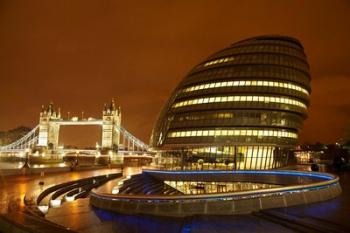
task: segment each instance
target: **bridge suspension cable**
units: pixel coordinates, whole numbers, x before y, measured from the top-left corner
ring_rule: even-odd
[[[38,125],[35,127],[29,132],[21,138],[9,144],[4,146],[0,146],[0,152],[9,151],[21,150],[29,148],[37,144],[38,139],[38,135],[37,130],[38,132],[39,125]]]
[[[39,125],[35,127],[29,132],[21,138],[9,144],[4,146],[0,146],[0,152],[4,152],[19,151],[29,148],[31,148],[36,145],[37,145],[38,141],[38,133]],[[123,138],[123,146],[129,150],[136,151],[148,151],[149,148],[147,144],[137,138],[121,126],[117,128],[114,129],[119,132]]]
[[[133,151],[137,151],[135,150],[140,149],[143,151],[148,151],[149,148],[147,144],[146,144],[142,141],[134,136],[124,128],[121,126],[118,128],[115,129],[120,132],[122,135],[124,140],[123,141],[124,146],[126,147],[126,143],[127,141],[127,145],[128,149],[132,148]],[[131,142],[131,146],[130,144]]]

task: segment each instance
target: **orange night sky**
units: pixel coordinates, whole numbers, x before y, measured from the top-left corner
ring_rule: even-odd
[[[319,1],[294,0],[290,1],[257,1],[184,0],[164,1],[160,0],[138,1],[45,0],[2,0],[0,7],[0,130],[7,130],[20,125],[35,126],[38,122],[41,105],[52,101],[61,108],[64,117],[68,111],[79,116],[83,109],[85,116],[100,117],[103,105],[113,97],[121,107],[123,115],[122,124],[136,136],[147,142],[158,114],[171,92],[190,69],[212,53],[227,46],[236,41],[262,34],[282,34],[297,37],[303,44],[311,67],[312,83],[311,105],[309,109],[309,117],[305,122],[300,138],[301,142],[334,142],[344,135],[345,129],[350,122],[350,2],[345,0]],[[62,143],[94,143],[98,134],[98,129],[78,128],[72,129],[62,129]]]

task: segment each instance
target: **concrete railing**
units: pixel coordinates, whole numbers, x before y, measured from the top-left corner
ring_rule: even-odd
[[[143,214],[173,216],[186,216],[196,214],[233,214],[248,213],[264,209],[284,207],[323,201],[336,197],[341,193],[341,189],[338,177],[330,174],[292,171],[215,171],[207,172],[203,171],[202,174],[197,172],[167,172],[167,180],[172,180],[170,176],[173,175],[174,180],[178,175],[189,175],[193,174],[193,180],[198,180],[199,176],[204,175],[209,179],[211,178],[207,176],[228,175],[235,176],[239,174],[241,177],[245,174],[249,177],[251,182],[254,182],[254,176],[262,176],[271,175],[285,178],[292,177],[307,178],[308,183],[289,185],[284,187],[237,192],[193,195],[127,195],[91,192],[90,199],[90,203],[94,206],[100,208],[127,214]],[[152,171],[153,175],[164,175],[164,171]],[[226,182],[229,177],[225,177]],[[187,176],[186,180],[191,179]]]

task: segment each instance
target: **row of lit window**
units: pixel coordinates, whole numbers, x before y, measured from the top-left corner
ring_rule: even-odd
[[[213,119],[230,119],[234,117],[234,114],[232,113],[217,113],[213,114],[209,114],[203,115],[205,114],[195,115],[190,115],[183,117],[184,116],[179,117],[179,121],[187,120],[191,121],[196,120]]]
[[[219,96],[215,97],[207,97],[188,100],[182,101],[174,104],[172,108],[177,108],[192,105],[202,104],[213,103],[234,102],[250,102],[279,103],[287,104],[301,107],[305,109],[307,108],[305,104],[299,101],[293,99],[281,97],[258,96],[257,96]]]
[[[231,146],[227,146],[219,147],[213,146],[211,147],[202,147],[198,148],[190,149],[191,152],[195,154],[198,153],[207,153],[220,155],[221,154],[225,155],[240,154],[247,154],[247,152],[253,152],[257,153],[259,151],[261,153],[268,150],[272,150],[275,148],[271,146],[234,146],[236,147]],[[248,156],[252,156],[253,153],[252,153]]]
[[[201,130],[181,131],[177,131],[169,133],[168,136],[169,138],[184,137],[196,137],[217,136],[248,136],[269,137],[280,137],[293,138],[297,138],[297,134],[293,132],[284,131],[278,130],[257,130],[235,129],[229,129],[225,130],[221,129],[219,130]]]
[[[252,46],[267,46],[272,45],[281,46],[285,47],[284,46],[291,48],[298,49],[296,50],[302,51],[302,49],[301,47],[297,45],[292,42],[277,40],[257,40],[255,41],[246,41],[245,43],[241,43],[241,44],[237,46],[237,45],[234,47]]]
[[[276,43],[264,42],[263,44],[259,42],[260,43],[256,43],[242,44],[238,46],[232,47],[220,53],[221,54],[228,54],[230,51],[231,55],[233,51],[234,53],[255,52],[270,52],[268,51],[274,52],[290,54],[300,57],[305,57],[303,51],[299,46],[295,46],[290,44],[280,43]]]
[[[228,58],[215,59],[217,60],[210,61],[205,63],[204,65],[205,67],[208,66],[216,64],[217,64],[233,61],[234,59],[234,57],[226,57]]]
[[[225,63],[233,61],[236,61],[237,64],[249,62],[249,63],[253,62],[254,63],[265,63],[263,64],[270,63],[284,65],[292,66],[293,67],[304,70],[308,70],[308,66],[303,62],[298,59],[289,57],[287,56],[277,56],[273,54],[259,54],[261,55],[255,54],[239,54],[241,55],[237,55],[234,57],[228,57],[220,58],[206,62],[206,63],[202,65],[205,67],[218,64]]]
[[[219,69],[210,69],[202,71],[198,73],[194,73],[186,78],[192,80],[198,79],[202,80],[206,78],[210,80],[214,78],[222,78],[233,77],[237,78],[242,77],[264,77],[275,78],[282,79],[280,78],[292,80],[298,83],[302,82],[308,85],[309,76],[306,73],[291,67],[283,66],[271,66],[267,64],[258,64],[260,65],[248,66],[236,66],[232,67],[228,66],[224,67],[220,67]]]
[[[255,53],[259,52],[276,53],[280,53],[294,56],[299,57],[303,59],[305,58],[305,56],[301,51],[300,49],[297,49],[289,47],[278,45],[250,45],[246,46],[243,46],[230,48],[225,50],[225,51],[220,52],[220,55],[224,56],[224,55],[228,56],[233,54],[242,53]]]
[[[186,88],[181,91],[186,92],[190,92],[205,89],[217,88],[224,87],[248,86],[260,86],[277,87],[295,90],[302,92],[306,94],[310,94],[309,93],[305,88],[300,87],[300,86],[289,83],[278,82],[270,81],[261,81],[253,80],[251,81],[227,81],[221,82],[209,83],[191,86]]]

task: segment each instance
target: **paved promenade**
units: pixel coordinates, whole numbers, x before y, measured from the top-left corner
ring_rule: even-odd
[[[97,169],[99,170],[79,171],[46,174],[43,176],[38,175],[22,176],[24,175],[6,177],[0,176],[0,213],[6,213],[12,210],[13,211],[20,208],[24,206],[24,202],[23,202],[25,195],[27,199],[36,198],[40,192],[49,187],[53,185],[83,178],[118,172],[121,169]],[[39,184],[40,180],[44,182],[44,185],[40,186]]]

